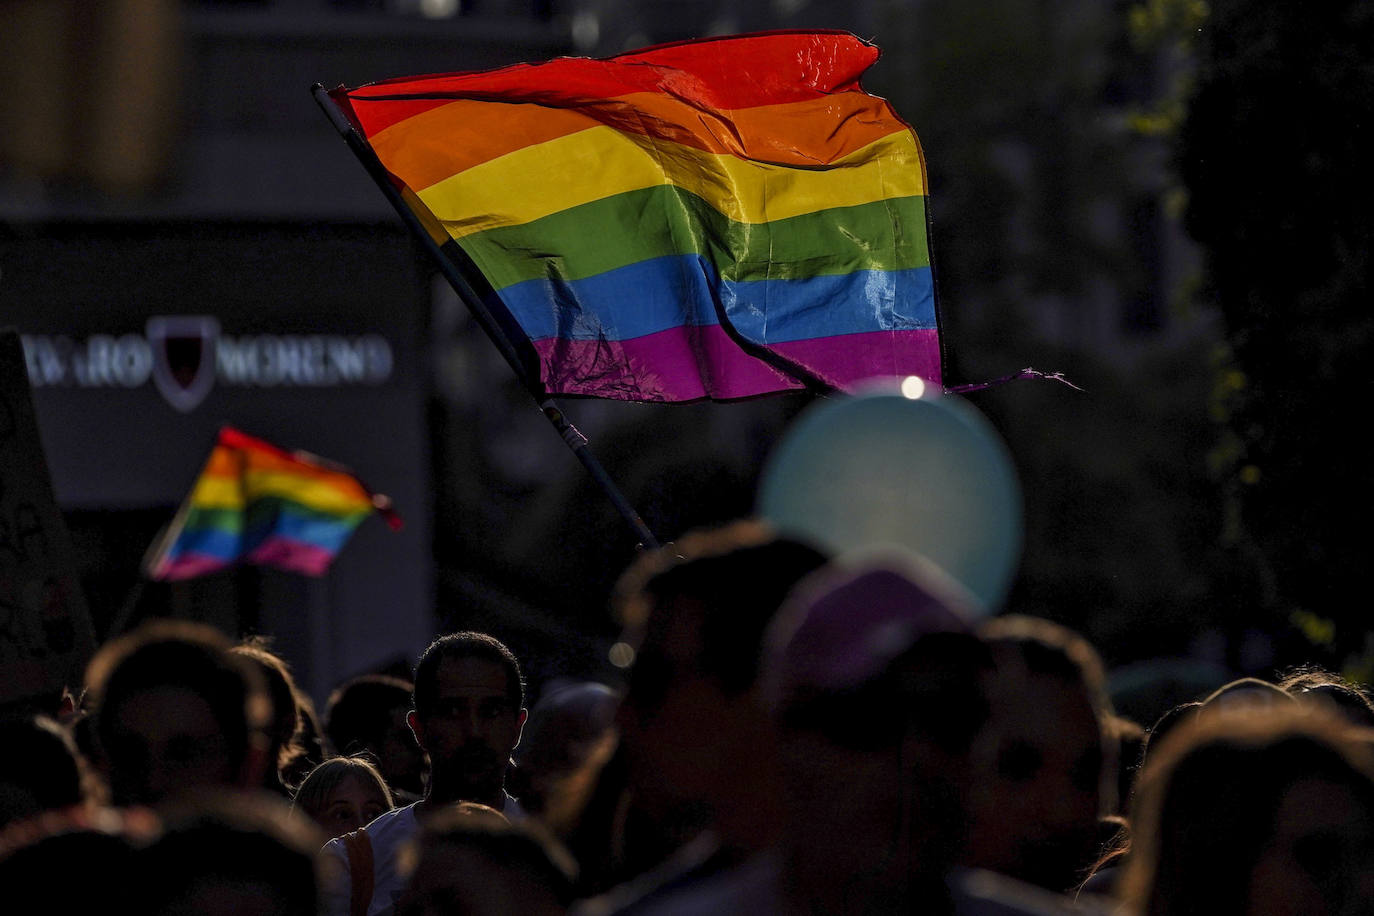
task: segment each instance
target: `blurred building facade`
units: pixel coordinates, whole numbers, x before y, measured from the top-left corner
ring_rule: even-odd
[[[283,0],[274,2],[21,0],[0,6],[0,71],[12,89],[0,103],[5,129],[0,149],[0,324],[20,329],[49,464],[73,533],[100,637],[117,616],[169,613],[206,619],[229,631],[270,632],[318,700],[342,677],[412,660],[436,629],[429,432],[431,287],[429,273],[386,202],[325,119],[309,92],[314,82],[355,84],[415,72],[489,67],[568,51],[567,26],[537,4],[384,3]],[[365,524],[324,581],[251,570],[173,586],[137,583],[136,569],[143,550],[186,492],[224,421],[289,448],[305,448],[349,465],[396,501],[407,524],[399,535]],[[167,327],[182,343],[197,337],[197,364],[169,369],[201,373],[204,383],[193,397],[169,383]]]
[[[931,69],[948,4],[932,0],[780,0],[743,4],[704,0],[184,0],[12,0],[0,7],[0,73],[15,90],[0,100],[6,130],[0,140],[0,324],[17,324],[29,339],[31,376],[58,492],[86,549],[84,575],[112,606],[124,599],[138,543],[174,505],[219,422],[233,420],[251,432],[352,464],[373,485],[392,494],[409,524],[402,537],[364,528],[325,584],[255,573],[159,596],[182,613],[276,633],[316,696],[342,677],[410,659],[437,628],[487,627],[556,668],[612,635],[604,597],[635,545],[447,290],[435,282],[384,199],[315,106],[310,85],[355,85],[394,76],[486,68],[569,53],[600,55],[658,42],[768,28],[842,28],[878,42],[885,56],[867,83],[913,122],[930,155],[936,253],[966,327],[1002,308],[980,262],[961,263],[957,237],[942,265],[942,227],[955,237],[981,206],[1011,228],[987,247],[1029,247],[1044,198],[991,198],[967,177],[954,127],[925,131],[925,118],[950,105]],[[570,411],[661,539],[750,510],[755,477],[773,439],[801,403],[775,397],[745,404],[666,407],[583,401]],[[321,385],[240,386],[222,378],[202,405],[181,412],[159,399],[149,375],[136,386],[52,384],[41,373],[43,347],[89,352],[92,338],[147,340],[149,318],[211,316],[223,340],[382,339],[394,364],[385,378],[346,389]],[[1087,232],[1138,255],[1136,283],[1108,264],[1069,293],[1037,288],[1011,290],[1038,313],[1037,334],[1059,348],[1085,347],[1129,362],[1142,343],[1189,330],[1171,323],[1166,300],[1189,256],[1159,209],[1165,191],[1163,149],[1136,150],[1137,192],[1088,203]],[[1002,139],[977,136],[1001,185],[1034,184],[1046,150],[1008,130]],[[1035,347],[988,360],[974,331],[977,354],[958,362],[970,382],[1035,362]],[[157,266],[167,256],[195,263],[206,283],[180,300],[187,281]],[[1007,3],[1018,15],[1062,20],[1074,14],[1069,3]],[[104,468],[97,474],[83,445],[103,436]],[[1052,39],[1008,33],[1008,44]],[[138,447],[113,447],[117,429]],[[969,120],[970,139],[988,125]],[[41,281],[57,291],[43,303]]]

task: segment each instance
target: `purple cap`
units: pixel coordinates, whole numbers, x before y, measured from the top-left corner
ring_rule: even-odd
[[[778,614],[770,628],[763,665],[762,680],[768,702],[776,709],[799,688],[811,691],[841,691],[857,687],[879,675],[921,636],[942,632],[971,632],[976,615],[974,599],[958,584],[927,561],[906,554],[887,553],[856,559],[843,558],[804,580]]]

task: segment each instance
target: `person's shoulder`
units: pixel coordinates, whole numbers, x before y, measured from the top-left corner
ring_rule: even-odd
[[[362,828],[370,840],[375,841],[379,838],[399,830],[408,833],[413,832],[417,824],[413,805],[390,809],[383,813]],[[328,840],[321,851],[342,856],[347,856],[344,835]]]
[[[365,831],[374,842],[381,841],[394,834],[410,835],[419,828],[415,810],[417,803],[388,810],[363,827]]]

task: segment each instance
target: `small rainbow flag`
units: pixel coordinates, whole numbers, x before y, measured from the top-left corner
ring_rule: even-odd
[[[387,496],[372,493],[345,468],[304,452],[289,452],[227,426],[220,429],[217,442],[197,481],[168,528],[150,552],[144,564],[146,575],[153,580],[179,580],[210,573],[241,563],[264,565],[321,577],[359,524],[374,512],[380,512],[394,530],[402,525]]]
[[[915,135],[883,99],[865,93],[857,80],[879,57],[876,47],[843,32],[776,32],[663,45],[604,59],[566,58],[487,71],[397,79],[332,91],[329,96],[359,130],[430,235],[457,264],[474,265],[490,288],[480,290],[503,326],[517,330],[546,392],[651,401],[740,398],[818,383],[844,390],[869,377],[918,375],[941,384],[940,345],[927,235],[925,162]]]

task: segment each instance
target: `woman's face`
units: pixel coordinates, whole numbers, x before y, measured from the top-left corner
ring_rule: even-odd
[[[381,790],[372,780],[349,774],[328,795],[320,811],[315,814],[315,820],[330,837],[342,836],[365,825],[390,808]]]

